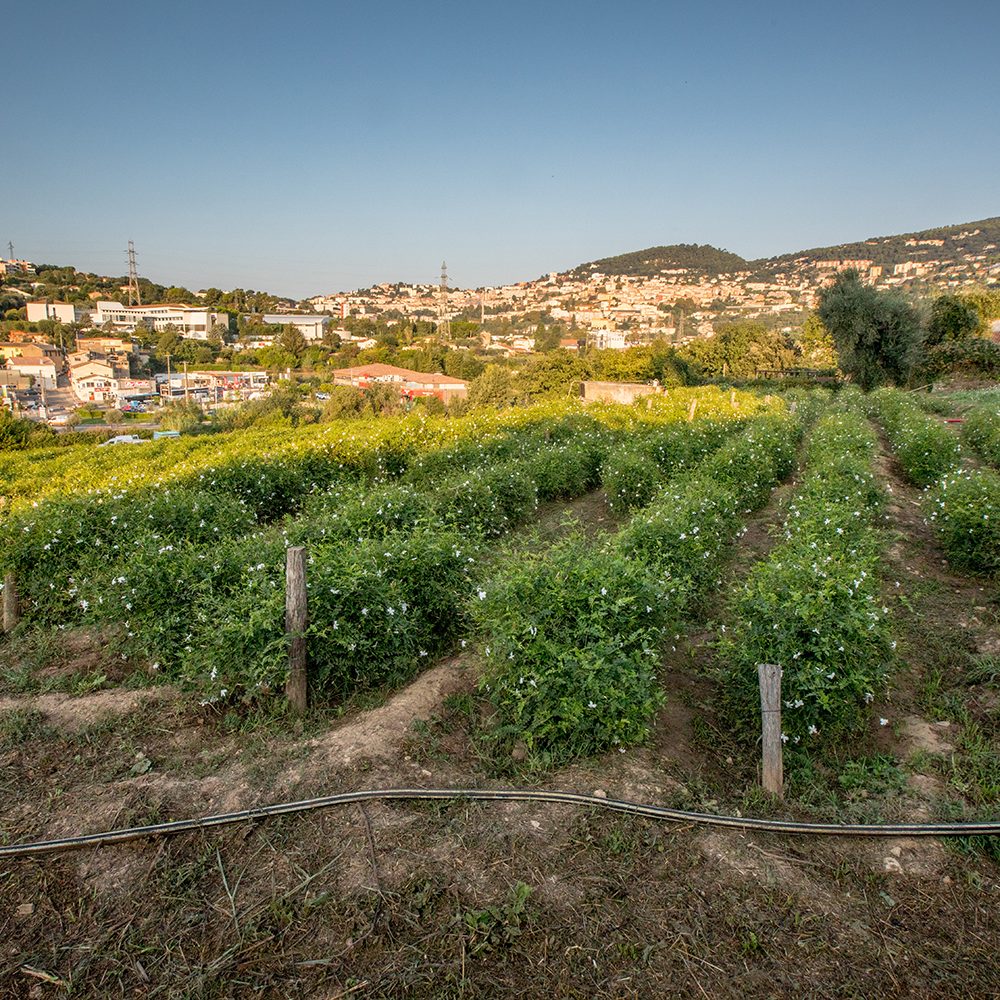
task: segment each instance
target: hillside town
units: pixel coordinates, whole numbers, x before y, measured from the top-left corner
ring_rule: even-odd
[[[918,298],[994,286],[1000,281],[999,220],[986,221],[751,262],[709,246],[660,247],[597,261],[530,281],[472,289],[449,286],[444,264],[440,284],[379,283],[367,289],[314,296],[298,302],[258,293],[225,296],[216,290],[168,289],[175,300],[143,303],[138,279],[100,279],[96,291],[82,284],[60,286],[65,299],[53,297],[42,266],[18,257],[0,261],[4,292],[24,305],[7,313],[0,341],[0,404],[57,425],[82,405],[138,414],[155,405],[182,400],[205,408],[239,404],[259,397],[297,368],[319,365],[336,370],[331,384],[363,390],[376,383],[390,383],[405,404],[431,396],[444,403],[466,396],[469,377],[479,373],[485,360],[515,359],[558,348],[570,353],[617,351],[658,342],[682,348],[713,338],[724,323],[755,322],[786,336],[801,331],[824,289],[844,270],[855,270],[866,285]],[[435,345],[470,354],[469,364],[444,371],[419,371],[399,364],[383,350],[405,328],[400,344],[432,351]],[[233,311],[230,302],[270,304],[272,311]],[[183,344],[204,346],[182,353]]]
[[[342,319],[352,316],[378,319],[492,319],[516,325],[529,316],[544,316],[566,325],[590,345],[595,334],[602,348],[665,339],[678,344],[713,334],[716,323],[733,319],[764,319],[793,325],[816,306],[818,293],[839,272],[853,267],[873,286],[922,292],[929,288],[953,290],[1000,281],[1000,262],[996,243],[979,241],[974,248],[965,245],[984,234],[976,227],[956,232],[945,238],[906,238],[900,254],[898,236],[868,241],[870,256],[820,258],[810,253],[750,264],[745,269],[711,275],[688,267],[665,267],[654,275],[603,273],[597,264],[518,283],[473,289],[450,288],[432,284],[381,283],[364,290],[315,296],[307,301],[314,310]],[[881,244],[892,244],[898,261],[887,266],[876,262]]]

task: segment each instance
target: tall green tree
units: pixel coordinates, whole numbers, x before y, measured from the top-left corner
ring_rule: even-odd
[[[922,339],[922,330],[919,316],[914,307],[896,293],[882,292],[863,284],[857,271],[848,270],[839,274],[834,283],[821,293],[818,314],[824,325],[831,333],[837,349],[840,370],[866,390],[887,383],[901,385],[905,383],[917,359]]]
[[[504,408],[511,404],[513,397],[513,389],[511,373],[506,367],[496,364],[488,364],[480,375],[474,378],[468,386],[468,405],[473,408]]]
[[[295,357],[296,361],[300,360],[308,345],[302,332],[292,324],[287,324],[282,327],[281,332],[275,340],[275,345]]]
[[[538,352],[546,352],[555,350],[560,348],[561,330],[558,326],[546,327],[541,321],[535,329],[534,338],[534,350]]]
[[[932,304],[926,339],[927,345],[934,345],[946,342],[966,340],[977,335],[981,322],[980,311],[972,304],[958,295],[944,294],[935,299]]]
[[[807,367],[819,369],[831,369],[837,366],[836,346],[832,336],[816,313],[812,312],[806,318],[802,330],[797,339],[802,361]]]
[[[721,323],[712,337],[696,340],[679,352],[680,356],[689,360],[703,377],[744,379],[754,377],[759,370],[787,368],[794,360],[794,352],[783,334],[766,328],[762,323],[750,322]]]

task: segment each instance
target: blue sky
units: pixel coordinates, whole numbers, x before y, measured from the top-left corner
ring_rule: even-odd
[[[381,280],[433,281],[446,258],[453,282],[466,287],[526,279],[594,258],[663,243],[706,241],[750,257],[1000,215],[1000,3],[990,2],[693,3],[653,2],[315,2],[50,3],[15,5],[6,13],[0,71],[9,90],[0,113],[0,242],[14,241],[17,255],[107,273],[123,273],[125,243],[135,240],[141,273],[160,282],[265,289],[296,296],[360,287]]]

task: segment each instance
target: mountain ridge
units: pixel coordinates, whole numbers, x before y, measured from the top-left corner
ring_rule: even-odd
[[[572,277],[586,277],[595,272],[611,276],[649,276],[682,267],[699,274],[716,275],[748,271],[752,277],[779,274],[783,266],[807,261],[852,260],[870,260],[874,265],[891,266],[918,257],[948,261],[957,260],[960,253],[989,253],[1000,258],[1000,216],[905,233],[866,237],[862,240],[788,252],[770,257],[748,260],[733,252],[707,244],[676,244],[645,248],[582,263],[561,273]],[[943,246],[919,245],[920,241],[943,240]],[[918,246],[910,245],[906,241],[917,241]]]

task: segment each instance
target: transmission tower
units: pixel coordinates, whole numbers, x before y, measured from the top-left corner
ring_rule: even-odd
[[[127,257],[129,269],[128,284],[128,306],[141,305],[141,295],[137,272],[136,255],[133,240],[128,241]]]
[[[9,260],[14,260],[14,245],[11,240],[8,242]]]
[[[441,267],[439,295],[439,313],[438,336],[446,340],[450,340],[451,336],[450,319],[448,313],[448,285],[447,264],[443,260]]]

